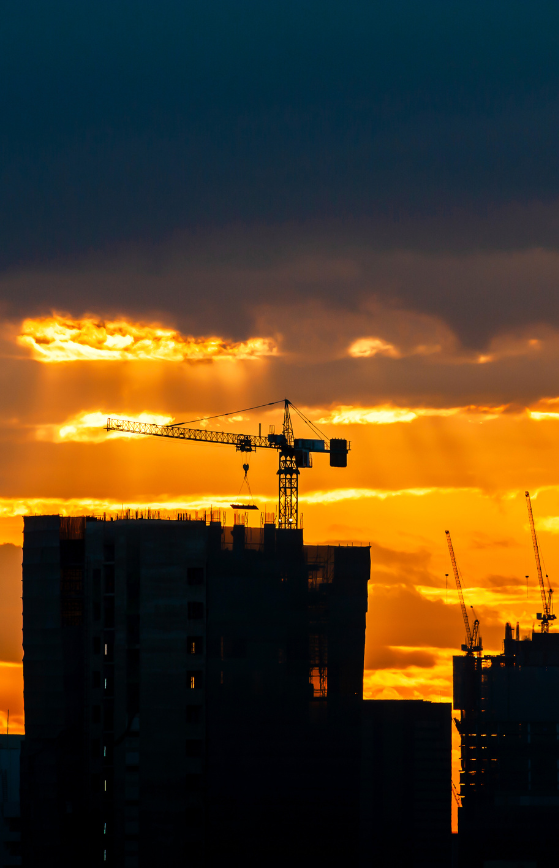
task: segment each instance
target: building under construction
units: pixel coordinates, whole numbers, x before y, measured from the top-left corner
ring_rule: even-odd
[[[454,679],[454,707],[461,713],[456,723],[461,739],[461,759],[459,823],[460,865],[470,867],[517,865],[532,868],[550,868],[557,865],[556,825],[559,820],[559,634],[548,631],[555,618],[552,609],[552,590],[542,568],[529,494],[525,492],[542,602],[541,611],[537,615],[541,630],[521,639],[518,623],[515,630],[507,622],[502,654],[484,656],[477,619],[473,631],[469,626],[454,554],[448,531],[447,536],[466,627],[465,656],[453,657]]]
[[[472,868],[492,863],[518,864],[549,868],[557,864],[557,844],[555,831],[559,817],[559,633],[533,633],[531,638],[521,639],[507,623],[503,654],[480,657],[468,655],[454,658],[454,708],[461,710],[457,724],[461,739],[461,806],[459,810],[459,835],[462,865]]]
[[[360,716],[370,555],[368,547],[304,546],[301,530],[280,530],[272,522],[256,529],[223,526],[219,512],[198,520],[167,520],[138,516],[113,521],[96,518],[25,517],[24,529],[23,596],[26,735],[22,765],[23,866],[144,866],[223,865],[235,852],[245,865],[284,865],[292,858],[295,841],[299,858],[327,865],[357,864],[361,749]]]

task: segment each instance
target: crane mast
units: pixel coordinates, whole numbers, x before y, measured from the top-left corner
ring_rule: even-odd
[[[312,429],[314,434],[317,430],[289,400],[284,399],[284,416],[281,434],[275,434],[272,429],[268,435],[254,435],[230,433],[203,429],[194,429],[175,424],[166,426],[111,418],[107,419],[106,430],[138,434],[235,446],[238,452],[252,452],[259,448],[277,449],[279,457],[279,468],[277,472],[279,483],[278,526],[282,529],[297,529],[299,525],[298,506],[298,480],[301,468],[312,468],[311,453],[330,453],[330,467],[347,467],[347,454],[350,448],[348,441],[340,438],[333,438],[329,440],[319,438],[305,439],[294,437],[290,408],[292,406]]]
[[[528,513],[537,572],[543,608],[543,613],[537,613],[537,619],[541,621],[541,633],[549,633],[549,621],[557,619],[552,610],[552,597],[553,591],[550,586],[546,589],[542,570],[538,544],[529,492],[525,490],[525,495]]]
[[[445,532],[456,585],[466,632],[466,644],[462,646],[462,650],[471,656],[476,651],[480,656],[482,649],[482,642],[479,633],[479,620],[475,618],[473,626],[473,630],[471,629],[465,603],[458,569],[451,538],[450,533],[447,529]]]

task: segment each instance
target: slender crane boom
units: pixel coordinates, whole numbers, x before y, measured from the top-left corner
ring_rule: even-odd
[[[539,584],[543,608],[543,613],[537,613],[537,619],[541,621],[541,632],[549,633],[549,621],[557,619],[552,610],[552,597],[553,591],[548,582],[548,589],[546,590],[542,569],[533,514],[529,492],[525,490],[525,495],[528,512],[530,526]]]
[[[300,469],[312,467],[311,453],[330,453],[330,466],[339,467],[347,467],[347,454],[350,448],[348,441],[339,438],[325,439],[303,439],[294,437],[290,411],[291,401],[284,399],[284,414],[282,434],[276,434],[272,431],[267,435],[238,434],[172,425],[166,426],[111,418],[107,419],[106,430],[194,441],[215,443],[235,446],[238,452],[252,452],[259,448],[277,449],[279,456],[279,503],[278,526],[284,529],[295,529],[299,526],[298,511],[298,480]],[[298,411],[297,412],[309,424],[308,420]]]
[[[462,646],[462,650],[470,655],[476,652],[481,653],[482,649],[481,637],[479,635],[479,620],[476,618],[473,625],[473,630],[471,629],[465,603],[458,569],[451,538],[449,530],[445,531],[450,556],[464,622],[466,633],[466,644]]]

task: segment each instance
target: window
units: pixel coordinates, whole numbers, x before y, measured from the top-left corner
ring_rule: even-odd
[[[187,689],[201,689],[203,681],[203,673],[200,671],[189,671],[187,674]]]
[[[60,588],[61,594],[81,594],[83,591],[83,571],[81,568],[69,567],[64,567],[61,571],[61,583]]]
[[[91,754],[92,758],[98,758],[100,753],[100,739],[92,739],[91,744]]]
[[[114,597],[106,597],[104,605],[104,626],[109,629],[114,628],[115,622],[115,612]]]
[[[202,585],[204,582],[204,567],[189,567],[187,570],[187,581],[188,585]]]
[[[104,567],[104,594],[114,594],[115,590],[115,570],[114,565],[108,565]]]
[[[92,674],[92,687],[95,688],[99,688],[100,686],[100,672],[98,671],[93,671]]]
[[[97,723],[99,723],[101,719],[101,709],[100,705],[93,705],[92,708],[92,722]]]
[[[62,626],[78,626],[82,624],[83,604],[81,597],[61,597],[61,620]]]
[[[311,687],[311,695],[315,697],[327,697],[327,672],[326,668],[314,667],[310,667],[309,680]]]
[[[202,757],[202,749],[203,743],[201,739],[186,739],[186,757]]]
[[[192,705],[186,707],[186,722],[193,724],[199,723],[201,719],[202,706],[198,705]]]
[[[115,547],[114,543],[108,543],[104,545],[104,561],[108,561],[110,562],[114,561],[115,557]]]
[[[94,601],[93,606],[93,618],[95,621],[99,621],[101,617],[101,608],[99,603]]]
[[[187,653],[192,654],[199,654],[203,653],[203,636],[189,636],[187,639]]]
[[[187,614],[188,619],[195,620],[199,620],[203,619],[204,615],[204,604],[201,602],[193,601],[188,603]]]
[[[100,654],[101,646],[101,642],[100,637],[96,636],[97,637],[93,637],[92,642],[93,654]]]

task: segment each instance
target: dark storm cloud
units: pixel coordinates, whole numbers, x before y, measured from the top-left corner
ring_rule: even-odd
[[[4,248],[4,262],[76,252],[139,237],[158,239],[179,227],[243,221],[253,222],[380,214],[425,214],[442,208],[551,197],[558,191],[556,149],[559,115],[553,110],[559,76],[558,33],[559,15],[555,4],[483,3],[466,4],[396,2],[391,4],[319,2],[135,2],[118,3],[22,2],[3,9],[1,60],[3,83],[3,212],[8,241]]]
[[[480,272],[462,271],[460,260],[386,280],[386,269],[353,252],[411,247],[435,256],[448,251],[557,245],[559,221],[553,201],[559,196],[558,141],[559,13],[556,4],[411,2],[342,4],[331,2],[148,2],[46,3],[24,1],[3,8],[0,35],[1,116],[0,265],[29,275],[23,292],[4,286],[8,313],[64,306],[77,315],[93,307],[101,316],[114,307],[151,311],[157,306],[171,317],[230,324],[241,332],[249,326],[246,308],[272,296],[273,285],[246,286],[241,277],[256,266],[260,278],[278,262],[310,254],[327,265],[332,251],[358,261],[359,280],[285,281],[281,295],[286,305],[296,296],[338,298],[339,306],[352,306],[366,292],[444,317],[467,344],[481,345],[501,327],[543,319],[558,320],[554,277],[538,272],[529,309],[525,294],[510,278],[494,281],[491,261]],[[167,291],[155,293],[136,279],[138,271],[162,271],[171,249],[184,259]],[[223,265],[219,282],[189,280],[185,260]],[[44,265],[68,267],[78,263],[71,288],[52,284]],[[104,265],[128,250],[129,266],[121,264],[115,281],[104,282]]]

